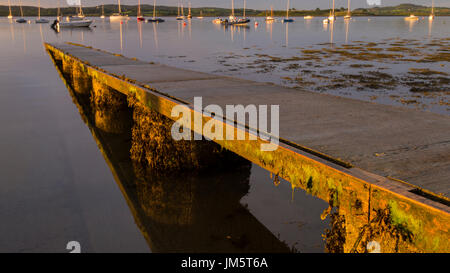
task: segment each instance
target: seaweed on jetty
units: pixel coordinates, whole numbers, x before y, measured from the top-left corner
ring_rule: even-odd
[[[141,168],[150,171],[178,171],[201,170],[210,167],[217,169],[223,168],[225,163],[230,166],[235,164],[238,166],[247,161],[239,157],[214,142],[205,139],[201,140],[194,140],[192,135],[192,140],[174,140],[171,134],[171,129],[174,121],[167,117],[145,106],[133,95],[128,95],[128,106],[133,109],[132,146],[130,152],[133,164],[138,164]]]

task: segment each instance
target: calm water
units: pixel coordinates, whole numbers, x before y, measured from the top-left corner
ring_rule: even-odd
[[[196,242],[175,241],[189,235],[215,231],[223,219],[200,221],[191,230],[177,229],[175,239],[152,221],[141,223],[145,217],[131,209],[137,202],[121,191],[122,184],[115,179],[92,134],[82,119],[72,98],[43,47],[43,42],[71,41],[149,61],[153,61],[190,69],[294,86],[287,78],[296,76],[300,71],[287,69],[276,62],[260,68],[254,63],[264,58],[301,56],[302,50],[332,48],[347,44],[366,42],[380,43],[382,48],[391,39],[415,40],[415,47],[450,37],[450,18],[437,18],[431,27],[426,19],[410,25],[401,18],[356,18],[347,25],[339,21],[331,28],[325,28],[319,18],[308,23],[299,18],[296,23],[286,25],[279,23],[267,25],[260,19],[257,28],[252,24],[247,28],[225,28],[212,24],[210,19],[194,20],[186,26],[170,18],[163,24],[111,23],[96,18],[93,28],[66,30],[56,33],[47,25],[9,23],[8,19],[0,19],[0,117],[2,126],[0,163],[2,174],[0,185],[0,251],[25,252],[68,252],[65,248],[68,241],[80,241],[83,251],[98,252],[118,251],[131,252],[168,251],[181,248],[195,250]],[[259,232],[264,240],[303,252],[320,252],[324,250],[324,244],[321,236],[329,226],[328,220],[322,221],[320,215],[329,205],[298,190],[293,193],[290,184],[284,181],[276,188],[268,173],[253,164],[244,174],[229,175],[221,174],[194,177],[193,181],[202,185],[208,181],[234,181],[241,178],[249,187],[240,192],[222,185],[221,190],[237,198],[235,206],[245,208],[245,213],[237,218],[236,222],[249,223],[250,230],[243,228],[241,232]],[[350,88],[320,91],[367,100],[403,106],[395,96],[409,99],[411,95],[408,88],[400,86],[392,90],[354,90]],[[370,70],[386,67],[387,73],[407,74],[410,68],[426,68],[448,73],[448,62],[423,63],[374,61]],[[421,108],[448,115],[448,89],[430,95],[421,95],[419,104],[406,104],[407,107]],[[327,63],[317,67],[306,64],[312,60],[305,60],[300,66],[308,66],[318,73],[331,68]],[[196,208],[200,219],[207,219],[211,209]],[[198,203],[211,202],[211,196],[199,194]],[[204,248],[211,239],[199,237],[197,243]],[[183,197],[183,193],[174,192],[169,199],[177,200]],[[341,62],[335,70],[350,69],[347,63]],[[149,236],[160,243],[155,247],[149,241]],[[229,238],[212,238],[219,241],[232,242]],[[433,51],[430,45],[420,50]],[[178,179],[166,182],[176,184]]]

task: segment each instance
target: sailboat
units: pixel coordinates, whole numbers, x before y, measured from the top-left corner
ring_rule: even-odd
[[[104,11],[104,6],[102,3],[102,16],[101,14],[100,18],[103,19],[105,18]]]
[[[331,9],[330,14],[327,18],[326,17],[323,21],[324,24],[327,24],[335,21],[336,20],[335,11],[335,0],[333,0],[332,5],[332,11]]]
[[[66,19],[67,22],[77,21],[81,21],[85,19],[85,15],[83,13],[82,9],[81,0],[80,1],[80,3],[77,9],[78,11],[77,15],[73,16],[67,16]]]
[[[191,2],[189,2],[187,19],[192,19],[191,8]]]
[[[202,12],[201,10],[200,12],[200,16],[197,17],[197,19],[204,19]]]
[[[54,27],[59,31],[59,28],[68,28],[85,27],[89,27],[93,22],[93,20],[86,19],[84,14],[83,14],[81,2],[80,0],[80,4],[78,8],[78,12],[76,16],[68,16],[67,15],[65,23],[58,20],[51,26]]]
[[[432,0],[431,14],[430,14],[428,18],[430,22],[431,21],[434,20],[434,16],[435,18],[434,13],[434,0]]]
[[[140,0],[138,0],[138,4],[137,17],[137,21],[145,21],[145,19],[141,14],[141,7]]]
[[[129,19],[128,15],[126,15],[122,14],[121,9],[120,0],[118,0],[118,13],[113,13],[110,17],[110,21],[126,20],[130,20]]]
[[[221,21],[222,24],[227,25],[247,25],[250,21],[250,19],[246,18],[245,14],[246,10],[246,1],[244,0],[243,18],[240,18],[240,19],[235,16],[234,9],[234,0],[232,0],[232,14],[228,17],[230,18]]]
[[[273,16],[273,6],[271,6],[271,14],[270,16],[266,16],[265,21],[270,22],[274,21],[275,19]]]
[[[153,15],[154,16],[146,21],[149,22],[155,22],[159,23],[160,22],[164,22],[165,20],[161,18],[157,18],[156,15],[156,0],[154,0]]]
[[[11,8],[11,2],[10,1],[12,0],[8,0],[9,12],[9,14],[7,18],[10,19],[12,19],[13,18]]]
[[[35,23],[47,23],[50,22],[46,19],[41,18],[40,13],[40,0],[38,0],[38,19],[35,20]]]
[[[184,13],[183,6],[179,1],[178,6],[178,14],[176,18],[176,20],[184,20],[185,18]],[[181,9],[181,13],[180,15],[180,11]]]
[[[17,19],[16,20],[17,23],[25,23],[28,21],[23,18],[23,13],[22,4],[21,0],[19,2],[20,10],[21,18]]]
[[[351,19],[350,3],[350,0],[348,0],[348,6],[347,15],[344,16],[344,19],[347,20]]]
[[[409,16],[404,18],[405,20],[410,21],[415,21],[419,20],[419,17],[416,16],[412,14]]]
[[[287,3],[287,4],[286,18],[283,19],[283,22],[286,23],[290,22],[294,22],[294,19],[293,18],[289,18],[289,13],[290,1],[288,0]]]

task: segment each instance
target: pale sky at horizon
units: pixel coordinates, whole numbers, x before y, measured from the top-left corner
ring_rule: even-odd
[[[285,9],[286,7],[287,0],[246,0],[248,8],[258,9],[262,10],[269,9],[272,4],[275,9]],[[314,9],[318,7],[323,9],[331,7],[331,0],[291,0],[291,8],[302,9]],[[231,0],[190,0],[192,7],[218,7],[231,8]],[[388,6],[397,5],[403,3],[410,3],[429,6],[431,5],[431,0],[381,0],[381,6]],[[82,0],[82,6],[94,6],[104,4],[116,4],[118,0]],[[370,6],[366,2],[372,3],[377,1],[371,0],[351,0],[351,9]],[[157,0],[157,5],[176,6],[179,0]],[[41,5],[44,7],[56,7],[59,0],[41,0]],[[446,7],[450,7],[450,0],[435,0],[435,6]],[[39,0],[22,0],[23,5],[29,5],[36,6]],[[347,0],[336,0],[336,8],[347,6]],[[121,0],[121,4],[136,5],[139,0]],[[235,0],[235,7],[238,8],[243,7],[244,0]],[[153,0],[141,0],[141,4],[153,4]],[[0,0],[0,5],[8,5],[8,0]],[[19,5],[19,0],[11,0],[12,5]],[[63,7],[64,6],[68,6],[66,0],[60,0]],[[184,6],[187,6],[188,0],[184,0]]]

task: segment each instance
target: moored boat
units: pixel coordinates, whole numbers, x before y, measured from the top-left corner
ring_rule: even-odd
[[[140,0],[138,0],[138,4],[137,17],[136,16],[137,21],[145,21],[145,18],[142,16],[141,11],[141,7]]]
[[[187,18],[184,15],[184,9],[182,4],[180,3],[178,3],[178,14],[176,18],[176,20],[183,20]],[[180,12],[181,10],[181,14]]]
[[[410,21],[415,21],[419,20],[419,17],[416,16],[412,14],[409,16],[404,18],[405,20]]]
[[[104,12],[104,6],[102,3],[102,13],[100,17],[102,19],[106,18],[105,17]]]
[[[28,21],[24,19],[23,16],[22,1],[20,0],[19,3],[21,18],[17,19],[16,20],[17,23],[25,23]]]
[[[38,0],[38,17],[35,21],[35,23],[41,24],[42,23],[48,23],[49,21],[47,19],[41,18],[40,11],[40,0]]]
[[[434,0],[432,0],[431,14],[429,15],[428,20],[430,21],[434,20],[435,15],[434,14]]]
[[[232,0],[232,14],[227,18],[229,19],[220,20],[220,23],[227,26],[230,25],[234,25],[241,26],[246,25],[251,21],[250,19],[245,17],[245,11],[246,1],[244,1],[244,5],[243,18],[239,18],[235,16],[234,9],[234,0]]]
[[[129,19],[128,15],[122,14],[120,2],[120,0],[118,0],[118,13],[115,13],[110,16],[110,21],[116,21],[129,20]]]
[[[57,21],[57,27],[62,28],[71,28],[84,27],[88,27],[92,24],[93,20],[83,19],[81,20],[70,21],[62,22]]]
[[[271,14],[270,16],[266,16],[265,21],[270,22],[275,21],[275,18],[273,16],[273,8],[271,5]]]
[[[161,18],[157,18],[156,15],[156,0],[154,0],[153,11],[153,17],[149,19],[147,19],[147,22],[157,22],[155,23],[165,22],[165,20]]]
[[[350,0],[348,0],[348,6],[347,13],[344,17],[344,20],[348,20],[351,19],[350,3]]]
[[[284,24],[285,23],[294,22],[294,19],[293,18],[289,18],[289,13],[290,1],[288,0],[287,3],[286,18],[285,18],[282,20]]]
[[[11,4],[11,0],[8,0],[9,12],[9,14],[7,18],[10,19],[14,18],[13,17],[12,15]]]

